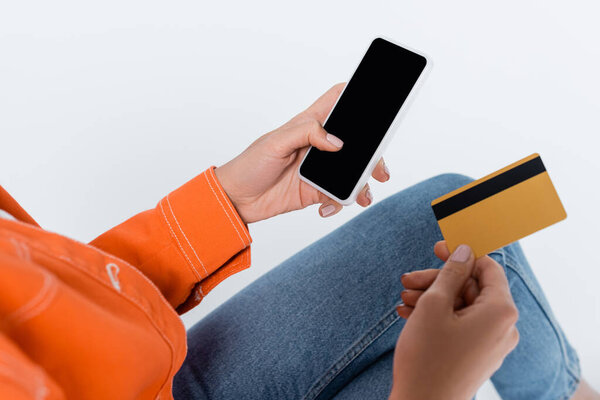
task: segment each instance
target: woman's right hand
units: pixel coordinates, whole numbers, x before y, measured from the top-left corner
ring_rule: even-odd
[[[403,277],[403,283],[410,278],[419,281],[424,292],[417,290],[412,294],[414,308],[407,305],[399,308],[398,313],[408,319],[397,342],[394,358],[393,386],[390,400],[429,399],[450,399],[465,400],[473,398],[478,389],[501,365],[503,360],[517,345],[519,336],[516,326],[518,312],[511,295],[505,274],[501,266],[488,256],[475,260],[469,247],[463,244],[452,254],[439,272],[415,272]],[[436,244],[436,255],[446,258],[449,254],[443,242]]]

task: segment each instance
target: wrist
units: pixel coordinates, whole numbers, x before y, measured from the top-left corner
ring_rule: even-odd
[[[229,177],[227,166],[227,164],[215,168],[214,171],[215,176],[220,185],[234,207],[236,211],[244,223],[247,223],[240,209],[239,203],[236,198],[234,193],[233,185]]]
[[[223,166],[217,167],[214,169],[214,173],[217,180],[229,198],[233,201],[229,192],[230,192],[228,180],[226,175],[226,171],[224,171],[224,164]]]

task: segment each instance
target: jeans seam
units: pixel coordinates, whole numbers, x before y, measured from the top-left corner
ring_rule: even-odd
[[[579,374],[576,368],[571,365],[571,361],[567,351],[566,345],[562,336],[558,330],[557,326],[558,324],[554,317],[549,314],[538,297],[537,293],[532,288],[532,284],[527,277],[526,274],[521,274],[519,270],[516,266],[520,263],[512,256],[504,251],[501,252],[496,252],[496,254],[502,254],[506,268],[510,268],[524,284],[526,288],[532,296],[537,304],[548,320],[558,340],[566,372],[569,374],[574,383],[579,382]]]
[[[329,384],[368,347],[384,333],[400,318],[394,308],[391,312],[384,317],[359,340],[353,344],[339,360],[323,374],[321,378],[315,383],[303,398],[303,400],[311,400],[317,398],[325,388]]]

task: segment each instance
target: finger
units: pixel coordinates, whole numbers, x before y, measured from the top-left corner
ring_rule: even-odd
[[[341,149],[343,145],[343,141],[335,136],[326,132],[321,123],[314,119],[310,119],[288,129],[283,129],[272,134],[269,138],[273,153],[281,157],[286,157],[293,153],[299,149],[312,145],[320,150],[333,152]]]
[[[373,196],[368,183],[363,187],[363,188],[359,194],[358,194],[356,202],[360,205],[364,207],[366,207],[371,204],[373,200]]]
[[[420,297],[424,292],[423,290],[413,290],[409,289],[401,292],[401,298],[405,305],[407,305],[413,307],[417,304],[417,302]]]
[[[401,292],[401,297],[404,304],[411,307],[415,307],[419,298],[426,292],[422,290],[405,290]],[[454,309],[459,309],[465,306],[465,300],[461,297],[457,297],[454,302]]]
[[[390,174],[389,170],[386,165],[383,158],[381,158],[378,163],[375,167],[372,173],[372,177],[378,181],[380,182],[384,182],[390,179]]]
[[[450,255],[450,251],[449,251],[445,240],[442,241],[438,241],[434,246],[434,252],[437,257],[441,260],[445,262],[446,262]]]
[[[338,83],[332,87],[325,93],[320,97],[309,107],[305,110],[305,114],[323,124],[340,95],[344,88],[347,83]]]
[[[434,298],[441,303],[439,303],[441,307],[449,309],[453,307],[455,299],[461,296],[464,285],[471,275],[475,263],[474,256],[469,246],[465,245],[460,245],[455,252],[451,255],[446,263],[440,271],[437,277],[428,290],[426,294],[433,293],[437,294]]]
[[[401,280],[403,286],[407,289],[417,289],[424,290],[430,287],[439,273],[439,269],[426,269],[412,272],[402,275]]]
[[[454,301],[454,306],[453,304],[454,310],[458,310],[464,308],[466,305],[465,301],[463,297],[457,297]]]
[[[479,287],[476,281],[472,278],[468,278],[467,282],[465,284],[463,294],[464,301],[466,305],[471,305],[475,300],[480,292]],[[446,241],[443,240],[436,243],[434,247],[434,252],[438,258],[439,258],[443,261],[447,260],[450,254],[447,246]]]
[[[414,308],[403,304],[396,306],[396,310],[399,316],[405,319],[408,319],[412,312],[413,312]]]
[[[321,217],[329,217],[334,215],[338,213],[343,207],[342,205],[330,199],[329,200],[324,202],[319,208],[319,213]]]
[[[479,296],[480,292],[479,287],[477,281],[470,277],[467,281],[464,288],[463,297],[465,301],[466,305],[470,305],[474,303],[476,298]]]
[[[416,271],[405,274],[401,277],[401,282],[407,291],[420,291],[422,292],[428,288],[434,281],[440,271],[437,269],[429,269],[425,270]],[[476,281],[473,278],[469,277],[466,282],[462,290],[463,294],[459,297],[455,303],[455,309],[465,305],[469,305],[473,303],[475,299],[479,294],[479,288]],[[404,303],[408,303],[406,299]]]
[[[478,301],[485,301],[488,297],[501,295],[508,301],[512,303],[512,298],[507,278],[502,266],[490,257],[488,255],[480,258],[476,261],[473,273],[473,277],[477,280],[480,292],[479,296],[477,298]]]

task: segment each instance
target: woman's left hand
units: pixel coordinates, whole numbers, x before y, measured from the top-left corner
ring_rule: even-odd
[[[215,174],[244,222],[249,223],[266,219],[287,212],[304,208],[313,204],[322,203],[319,209],[320,215],[324,217],[333,215],[343,208],[340,204],[299,179],[297,170],[310,145],[324,151],[338,151],[343,145],[340,139],[329,134],[323,129],[322,125],[344,87],[344,83],[335,85],[307,109],[279,128],[260,137],[238,156],[227,163],[215,169]],[[380,182],[387,181],[390,176],[382,158],[371,175]],[[364,207],[372,203],[372,195],[367,183],[357,197],[357,203]]]

